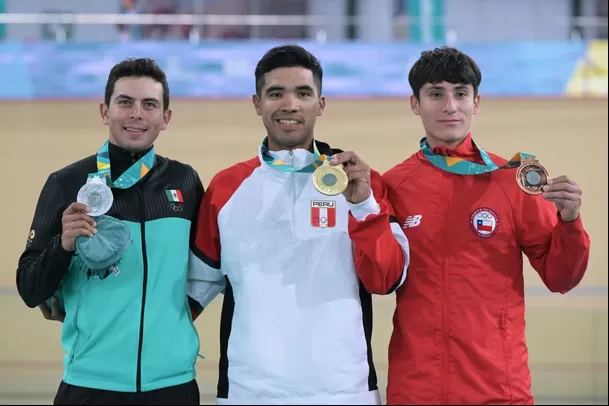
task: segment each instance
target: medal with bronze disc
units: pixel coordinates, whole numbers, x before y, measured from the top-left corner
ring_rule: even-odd
[[[77,202],[84,204],[92,210],[87,214],[92,217],[97,217],[106,214],[110,209],[113,203],[113,195],[109,186],[107,186],[105,178],[97,176],[89,177],[86,184],[82,186],[78,193],[77,198]]]
[[[528,157],[521,161],[521,164],[516,173],[516,179],[519,186],[526,193],[533,195],[538,195],[544,192],[542,189],[547,183],[549,176],[547,171],[535,158]]]
[[[335,166],[331,166],[327,160],[322,165],[316,168],[313,174],[313,183],[315,188],[321,193],[325,195],[332,196],[342,193],[348,187],[348,177],[341,165]]]

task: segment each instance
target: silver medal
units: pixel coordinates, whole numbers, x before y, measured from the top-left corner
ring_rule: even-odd
[[[109,211],[113,203],[113,195],[111,189],[107,185],[105,179],[101,177],[94,177],[88,179],[86,184],[82,186],[77,195],[77,201],[87,206],[92,210],[87,214],[90,216],[95,217],[103,215]]]

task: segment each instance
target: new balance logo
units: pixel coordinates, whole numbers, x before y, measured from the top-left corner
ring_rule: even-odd
[[[410,228],[419,226],[421,222],[422,216],[423,215],[415,215],[411,216],[408,216],[405,220],[402,227],[405,228]]]

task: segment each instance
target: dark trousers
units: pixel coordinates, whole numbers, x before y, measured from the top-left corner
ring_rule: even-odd
[[[81,387],[68,384],[62,381],[57,392],[54,402],[55,405],[200,405],[200,394],[198,385],[196,379],[187,383],[179,385],[146,392],[119,392]]]

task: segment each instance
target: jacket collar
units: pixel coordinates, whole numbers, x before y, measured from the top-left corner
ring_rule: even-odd
[[[303,168],[310,164],[314,161],[314,155],[311,147],[311,150],[300,148],[291,150],[269,151],[272,156],[280,159],[291,164],[291,166],[298,170]],[[321,154],[331,155],[341,151],[333,149],[326,143],[316,140],[315,141],[318,149]],[[262,144],[258,151],[258,155],[261,162],[264,163],[262,152]],[[266,138],[263,143],[265,147],[269,147]],[[273,172],[279,172],[276,170]],[[282,173],[288,173],[284,172],[280,172]]]
[[[121,175],[136,162],[153,148],[152,146],[144,151],[136,152],[131,152],[114,144],[109,143],[109,154],[111,169],[111,174],[112,180],[116,180]]]
[[[462,141],[456,148],[450,148],[442,146],[432,148],[432,152],[438,155],[450,157],[457,157],[467,159],[474,162],[483,162],[479,151],[475,145],[472,138],[471,133],[468,133],[466,137]],[[419,157],[425,160],[424,154],[419,150]]]

